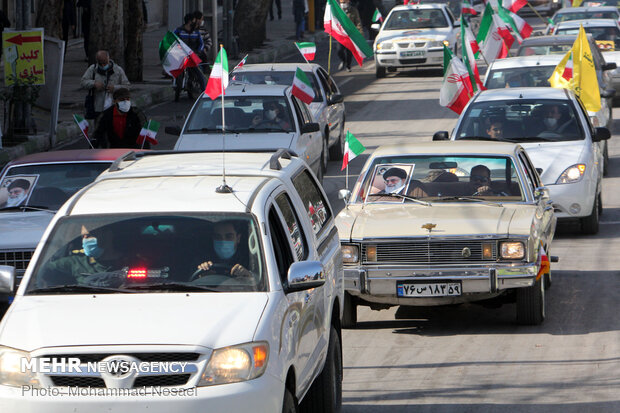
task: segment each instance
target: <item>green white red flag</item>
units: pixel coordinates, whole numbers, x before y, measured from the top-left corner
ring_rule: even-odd
[[[295,42],[295,44],[298,49],[307,61],[311,61],[314,60],[316,51],[316,44],[312,42]]]
[[[168,31],[162,40],[159,44],[159,50],[160,60],[164,69],[167,73],[175,78],[188,67],[193,67],[197,66],[201,63],[201,59],[177,36],[172,32]]]
[[[527,4],[527,0],[504,0],[503,3],[503,7],[508,10],[514,13],[516,13],[523,7]]]
[[[86,138],[89,139],[88,132],[89,124],[87,120],[81,116],[76,114],[73,114],[73,116],[74,120]]]
[[[563,71],[562,76],[565,80],[570,81],[573,77],[573,54],[571,49],[570,55],[567,61]]]
[[[250,55],[246,54],[240,62],[233,68],[233,72],[237,69],[241,68],[245,65],[247,58]]]
[[[222,47],[218,54],[209,77],[205,92],[212,100],[214,100],[221,95],[223,96],[227,87],[229,82],[228,67],[228,61],[225,49]]]
[[[483,90],[485,89],[481,80],[480,79],[479,71],[476,63],[475,54],[471,46],[471,42],[470,41],[473,36],[465,18],[461,14],[461,37],[463,54],[462,55],[464,64],[468,72],[473,91],[475,93],[478,89]],[[477,48],[477,43],[473,40],[476,45]]]
[[[372,17],[372,22],[375,23],[382,23],[383,21],[383,17],[379,10],[377,9],[375,9],[375,11]]]
[[[291,93],[296,97],[305,103],[309,104],[313,101],[315,97],[315,93],[312,87],[311,83],[304,72],[298,67],[293,80],[292,89]]]
[[[498,5],[498,15],[504,22],[508,24],[515,34],[516,34],[518,42],[521,43],[522,39],[526,38],[530,36],[533,30],[531,26],[522,18],[518,16],[518,15],[503,7],[503,3],[502,0],[499,0]]]
[[[545,274],[550,272],[550,260],[541,243],[540,246],[539,251],[540,265],[539,270],[537,276],[537,281],[542,276]]]
[[[360,154],[365,151],[366,148],[357,140],[353,134],[347,131],[346,135],[342,167],[341,170],[344,170],[352,160]]]
[[[459,114],[463,111],[469,100],[473,95],[473,91],[468,71],[458,57],[454,56],[452,52],[444,44],[444,73],[443,82],[440,91],[440,105],[448,108]]]
[[[362,66],[364,58],[372,57],[373,53],[372,49],[368,44],[363,36],[341,8],[335,0],[327,0],[324,16],[324,26],[325,32],[331,36],[337,41],[352,52],[353,56],[359,65]]]
[[[481,48],[481,52],[486,60],[489,64],[494,60],[506,57],[510,48],[514,42],[514,38],[510,32],[509,28],[503,20],[498,17],[489,3],[487,3],[481,21],[478,34],[476,39]]]
[[[144,142],[147,141],[153,145],[157,145],[158,143],[156,136],[160,126],[159,122],[152,120],[148,120],[144,125],[141,130],[137,139],[136,143],[144,146]]]
[[[480,49],[475,37],[468,24],[467,26],[466,24],[463,37],[463,30],[462,33],[463,39],[468,43],[470,48],[474,54],[478,53]]]
[[[470,1],[466,0],[461,1],[461,14],[463,15],[468,14],[474,16],[478,15],[477,14],[476,10],[475,10]]]

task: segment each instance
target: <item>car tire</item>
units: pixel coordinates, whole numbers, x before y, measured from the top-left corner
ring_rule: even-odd
[[[580,218],[581,224],[581,233],[584,235],[594,235],[598,233],[599,229],[599,196],[597,196],[590,215],[584,218]]]
[[[316,412],[327,413],[335,413],[340,412],[342,404],[342,352],[338,332],[332,324],[330,331],[328,350],[324,365],[322,371],[315,380],[300,406],[300,411],[306,413]]]
[[[516,315],[517,323],[524,325],[539,325],[545,320],[545,286],[544,277],[540,277],[531,287],[521,288],[517,289],[516,294]]]
[[[386,68],[378,65],[376,65],[376,78],[385,78],[386,76]]]
[[[329,159],[333,161],[342,160],[344,153],[344,145],[345,141],[344,130],[344,117],[341,123],[341,125],[337,142],[333,146],[329,148]]]
[[[603,215],[603,209],[602,194],[599,194],[598,197],[598,211],[599,217]]]
[[[343,314],[342,323],[342,327],[348,329],[352,329],[356,327],[357,323],[357,299],[353,296],[346,292],[344,294]]]
[[[548,291],[551,287],[552,283],[552,279],[551,270],[550,272],[544,275],[544,279],[545,285],[544,284],[545,291]]]
[[[289,389],[285,387],[284,397],[283,402],[282,413],[297,413],[298,410],[293,396]]]
[[[608,176],[609,170],[609,161],[608,146],[607,141],[604,142],[603,159],[603,176]]]

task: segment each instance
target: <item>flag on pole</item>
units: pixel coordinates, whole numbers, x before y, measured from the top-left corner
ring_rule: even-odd
[[[477,38],[476,39],[481,48],[481,52],[488,61],[489,64],[496,59],[500,59],[506,57],[511,46],[514,40],[509,28],[495,13],[489,3],[487,3],[481,21]]]
[[[501,19],[511,27],[513,31],[517,36],[519,43],[521,43],[522,39],[526,38],[530,36],[533,30],[531,26],[522,18],[517,15],[517,14],[510,11],[503,7],[502,1],[500,0],[498,4],[498,14]]]
[[[343,161],[341,170],[344,170],[352,160],[363,152],[367,149],[357,140],[353,134],[347,131],[345,139],[345,145],[344,150]]]
[[[468,14],[473,16],[477,16],[477,12],[474,8],[469,0],[463,0],[461,3],[461,14],[463,15]]]
[[[478,53],[480,49],[475,37],[468,24],[467,26],[466,24],[464,32],[465,33],[463,37],[467,43],[468,43],[470,48],[474,54]]]
[[[537,279],[540,279],[541,276],[550,272],[550,261],[548,256],[543,247],[542,242],[541,242],[539,250],[540,264],[539,270],[537,275]]]
[[[314,60],[316,51],[316,47],[315,43],[311,42],[295,42],[295,44],[298,49],[307,61],[311,61]]]
[[[89,139],[88,132],[89,124],[87,120],[81,116],[76,114],[73,114],[73,116],[74,120],[86,138]]]
[[[375,11],[372,17],[372,22],[375,23],[382,23],[383,21],[383,17],[379,10],[377,9],[375,9]]]
[[[172,32],[168,31],[162,40],[159,44],[159,50],[160,60],[165,71],[170,75],[175,78],[188,67],[193,67],[197,66],[201,63],[201,59],[179,38]]]
[[[335,0],[327,0],[324,16],[324,26],[325,32],[331,36],[345,47],[351,51],[357,63],[361,66],[364,58],[372,57],[373,53],[372,49],[368,44],[365,38],[351,21]]]
[[[440,105],[448,108],[459,114],[460,114],[473,94],[473,91],[468,72],[466,68],[460,60],[444,45],[444,73],[443,82],[440,91]]]
[[[582,26],[580,26],[579,33],[571,49],[566,54],[556,67],[548,81],[552,87],[572,89],[581,100],[588,111],[595,112],[599,111],[601,107],[600,92],[592,55],[586,33]]]
[[[223,90],[225,90],[228,85],[228,61],[225,49],[222,47],[218,54],[210,75],[205,91],[206,94],[213,100],[214,100],[221,95]]]
[[[148,120],[144,125],[141,130],[137,139],[136,143],[142,146],[146,140],[153,145],[157,145],[158,143],[156,136],[160,126],[159,122],[152,120]]]
[[[572,0],[572,7],[580,7],[583,1],[584,0]]]
[[[477,66],[474,52],[471,46],[470,37],[474,37],[473,36],[465,18],[461,14],[461,37],[463,54],[462,55],[464,64],[468,72],[471,85],[474,93],[479,89],[484,91],[484,87],[479,75],[479,71]]]
[[[311,83],[304,72],[298,67],[293,80],[292,89],[291,93],[293,95],[307,104],[309,104],[313,101],[315,97],[315,93],[312,87]]]
[[[523,7],[527,4],[527,0],[503,0],[503,7],[508,10],[514,13],[516,13]]]
[[[248,55],[247,53],[240,62],[233,68],[233,72],[238,69],[243,67],[245,65]]]

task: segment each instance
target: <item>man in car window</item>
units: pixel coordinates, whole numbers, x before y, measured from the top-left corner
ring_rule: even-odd
[[[501,140],[503,137],[503,120],[500,118],[490,118],[488,126],[486,130],[486,134],[492,139]]]
[[[0,203],[0,208],[11,207],[18,206],[26,200],[30,187],[30,181],[19,178],[21,179],[16,179],[9,184],[7,188],[8,194],[8,199],[4,203]]]
[[[215,224],[213,232],[213,241],[212,246],[215,253],[215,257],[209,258],[197,266],[198,270],[203,270],[204,274],[222,274],[228,271],[234,278],[249,278],[253,277],[252,273],[247,269],[248,263],[247,254],[243,254],[240,250],[242,235],[236,226],[234,221],[220,221]]]
[[[281,105],[274,101],[263,101],[263,112],[262,117],[259,115],[254,116],[252,120],[252,126],[255,127],[269,129],[273,128],[275,129],[290,130],[290,124],[284,118],[284,110]]]
[[[490,169],[483,165],[476,165],[471,169],[470,176],[469,184],[472,195],[479,196],[490,196],[495,195],[491,188]]]
[[[563,105],[555,104],[549,104],[542,107],[542,125],[538,125],[539,133],[549,133],[558,135],[561,134],[575,134],[576,126],[574,119],[570,118],[565,114]]]

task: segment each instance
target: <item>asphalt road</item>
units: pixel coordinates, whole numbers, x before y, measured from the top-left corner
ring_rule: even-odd
[[[535,327],[517,326],[514,321],[515,304],[496,308],[468,305],[440,308],[372,310],[362,306],[358,311],[359,328],[343,331],[344,376],[343,391],[343,412],[563,412],[619,412],[620,407],[620,260],[616,255],[620,248],[620,137],[615,133],[610,142],[610,175],[604,179],[603,201],[604,205],[600,233],[595,236],[580,236],[571,225],[560,226],[553,244],[553,254],[560,257],[560,262],[552,265],[554,284],[547,294],[547,318],[543,325]],[[399,73],[380,80],[375,79],[374,64],[370,62],[349,72],[337,70],[335,77],[346,97],[347,128],[370,150],[381,144],[430,140],[435,130],[452,130],[457,116],[449,110],[439,106],[438,99],[442,70],[413,70]],[[178,103],[166,103],[150,109],[146,114],[164,125],[181,125],[192,103],[185,97]],[[330,162],[324,186],[335,209],[340,210],[344,204],[335,196],[345,183],[339,162]],[[171,149],[176,138],[161,131],[159,149]],[[351,163],[351,185],[364,162],[364,155]],[[319,46],[317,61],[327,67],[327,48],[323,44]],[[620,131],[620,107],[614,113],[616,132]],[[284,61],[300,61],[298,56],[289,56]]]

